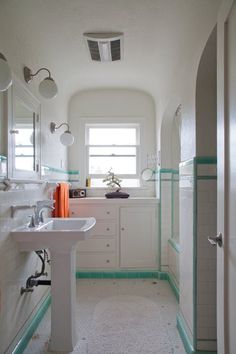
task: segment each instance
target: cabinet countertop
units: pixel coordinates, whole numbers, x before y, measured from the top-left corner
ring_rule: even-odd
[[[83,198],[70,198],[69,200],[70,204],[102,204],[106,203],[118,205],[122,204],[123,205],[136,204],[134,205],[141,204],[150,204],[155,205],[159,204],[159,199],[158,199],[154,197],[131,197],[124,199],[126,198],[111,198],[111,199],[103,197],[87,197]]]

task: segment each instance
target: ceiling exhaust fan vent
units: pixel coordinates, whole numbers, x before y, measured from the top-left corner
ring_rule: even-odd
[[[114,33],[110,32],[108,33],[103,32],[99,33],[84,33],[84,37],[86,40],[89,52],[92,60],[100,62],[109,62],[121,60],[123,57],[123,33]]]

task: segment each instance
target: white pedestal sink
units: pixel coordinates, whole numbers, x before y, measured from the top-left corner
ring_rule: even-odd
[[[42,249],[49,249],[51,256],[51,332],[50,351],[64,351],[68,352],[72,351],[77,342],[76,335],[75,313],[76,305],[76,279],[75,275],[76,269],[75,263],[76,259],[76,246],[77,242],[85,239],[96,222],[95,218],[55,218],[47,219],[46,222],[34,228],[30,228],[26,225],[19,227],[11,232],[13,238],[18,244],[20,251],[30,251]]]

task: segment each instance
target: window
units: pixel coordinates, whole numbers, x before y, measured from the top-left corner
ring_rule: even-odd
[[[33,125],[31,124],[23,124],[19,123],[14,125],[17,131],[17,133],[15,136],[15,168],[19,170],[33,171],[34,169],[34,158],[35,154],[34,143],[34,134]]]
[[[86,165],[87,176],[90,176],[91,180],[91,187],[107,187],[102,181],[105,176],[110,169],[120,178],[122,179],[121,187],[139,187],[140,164],[139,159],[140,128],[138,124],[87,124],[85,125],[87,153]]]

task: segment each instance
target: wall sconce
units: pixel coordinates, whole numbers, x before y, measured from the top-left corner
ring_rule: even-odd
[[[10,68],[6,59],[2,53],[0,53],[0,91],[5,91],[11,86],[12,82],[12,73]]]
[[[66,125],[68,129],[63,133],[61,134],[60,139],[61,143],[66,146],[68,146],[72,145],[74,141],[74,137],[70,131],[69,129],[69,125],[67,123],[63,123],[58,126],[53,122],[51,122],[50,125],[50,130],[52,134],[56,132],[55,131],[64,125]]]
[[[51,75],[50,71],[46,68],[41,68],[34,74],[32,74],[32,72],[28,67],[24,67],[24,71],[23,69],[24,74],[24,78],[26,82],[26,83],[30,83],[33,77],[35,77],[40,71],[44,70],[48,72],[48,77],[45,78],[39,85],[39,91],[42,97],[49,99],[53,98],[57,95],[58,91],[58,90],[57,86]]]

